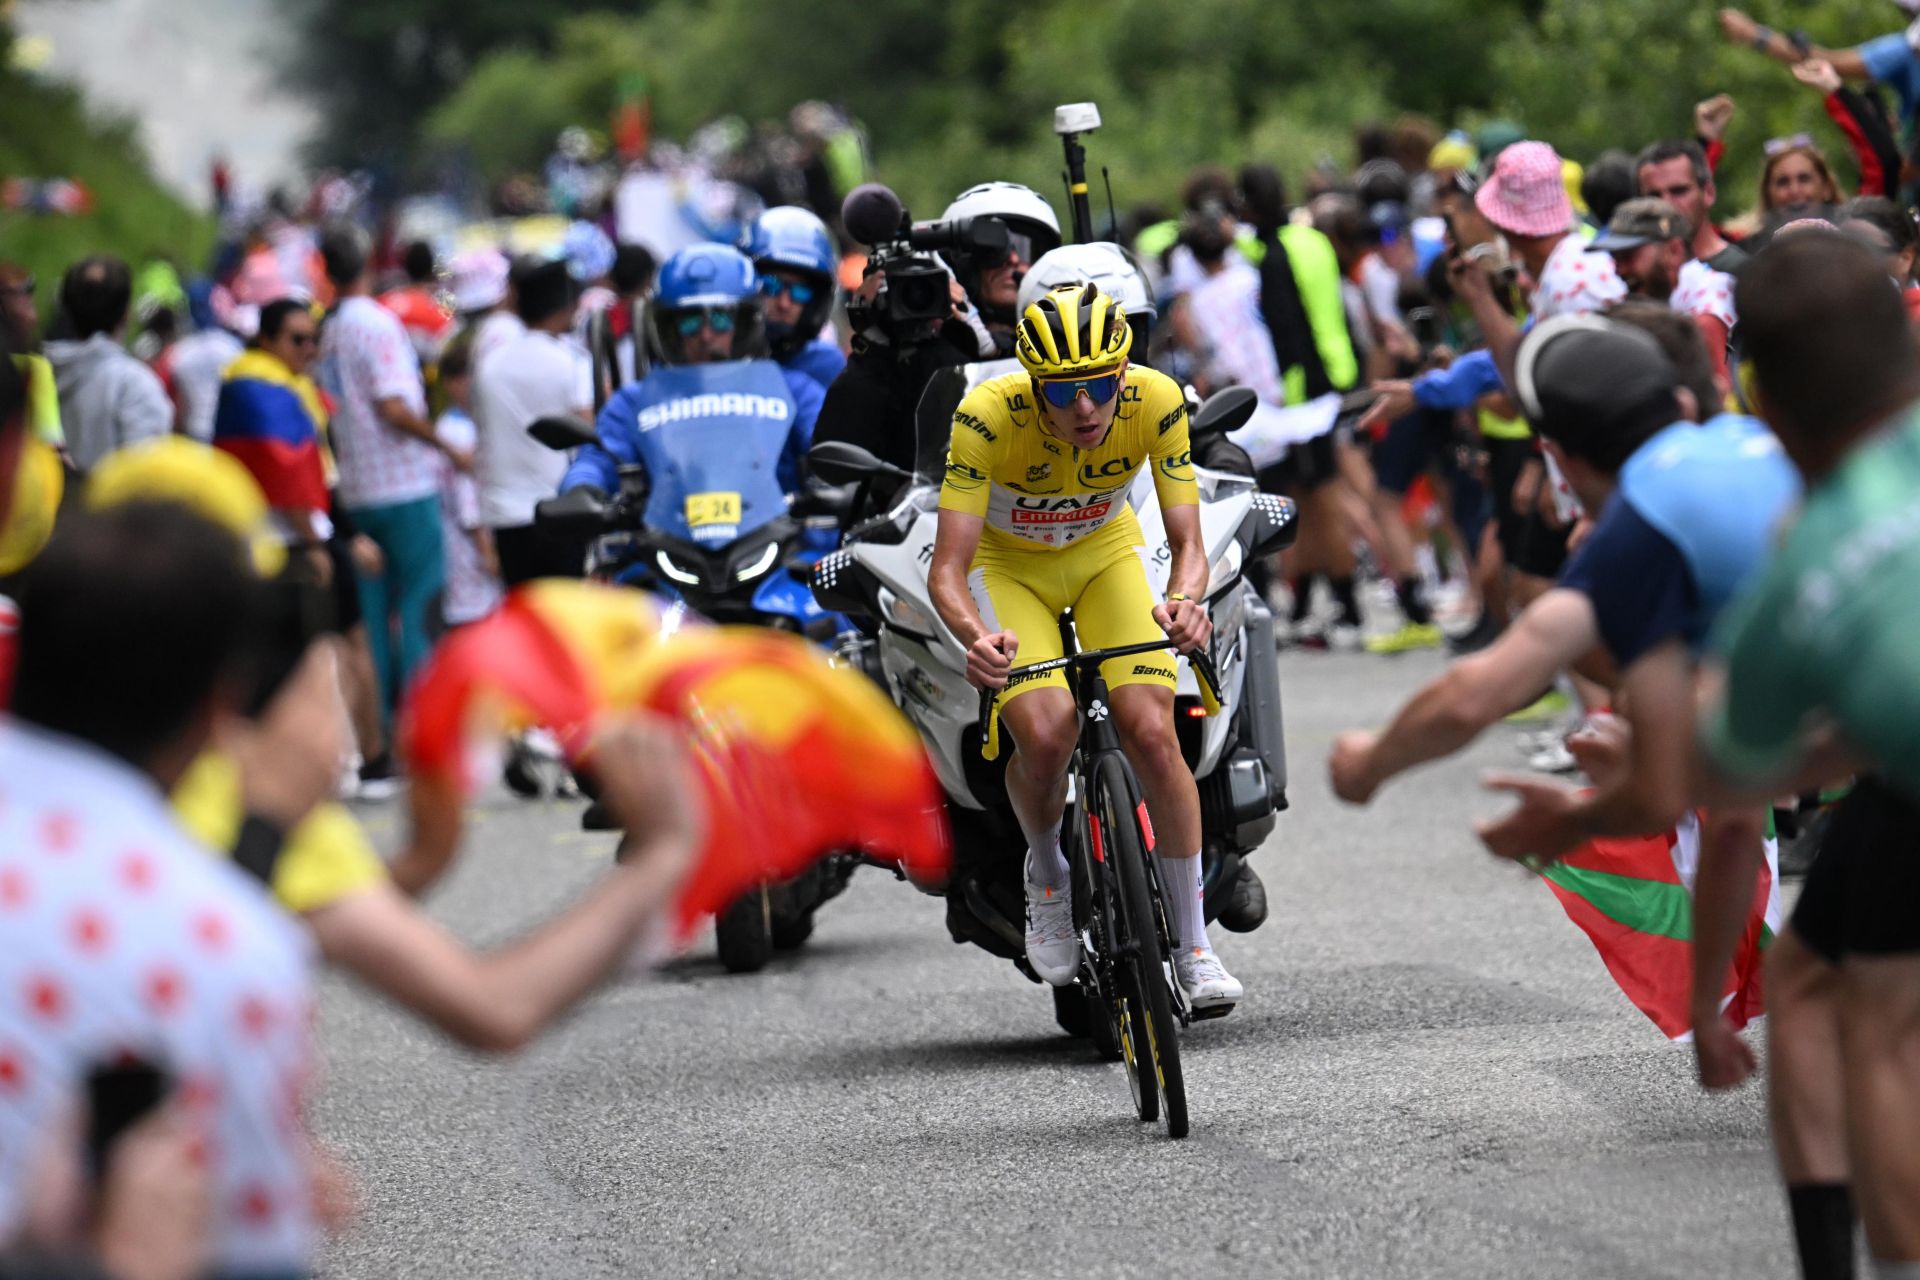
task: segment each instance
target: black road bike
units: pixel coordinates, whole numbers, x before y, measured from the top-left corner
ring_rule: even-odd
[[[1223,1015],[1230,1009],[1192,1010],[1174,972],[1172,936],[1154,849],[1154,834],[1138,780],[1122,749],[1111,716],[1111,698],[1099,666],[1107,660],[1167,650],[1170,644],[1162,641],[1078,653],[1012,670],[1010,684],[1064,671],[1080,711],[1080,735],[1069,767],[1070,803],[1062,839],[1071,870],[1075,924],[1083,943],[1082,967],[1075,986],[1054,989],[1062,1024],[1082,1023],[1103,1056],[1124,1061],[1139,1120],[1150,1123],[1164,1116],[1170,1138],[1182,1138],[1190,1128],[1177,1031],[1195,1019]],[[1220,706],[1217,676],[1211,658],[1198,651],[1190,656],[1209,715]],[[989,751],[997,744],[999,690],[981,693],[980,728]]]

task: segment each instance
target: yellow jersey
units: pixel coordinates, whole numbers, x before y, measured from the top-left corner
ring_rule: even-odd
[[[314,911],[383,882],[387,876],[386,867],[353,816],[340,804],[324,801],[288,834],[274,867],[270,889],[283,908],[299,915]],[[170,800],[184,828],[208,848],[224,854],[233,849],[245,815],[238,767],[229,756],[211,750],[201,754],[175,787]]]
[[[972,390],[956,409],[939,506],[985,518],[983,545],[1005,549],[1060,550],[1116,524],[1133,525],[1125,493],[1141,467],[1149,464],[1161,507],[1197,504],[1184,393],[1173,380],[1147,366],[1129,366],[1112,427],[1100,445],[1086,451],[1056,437],[1047,427],[1029,375],[1021,371],[988,380]]]

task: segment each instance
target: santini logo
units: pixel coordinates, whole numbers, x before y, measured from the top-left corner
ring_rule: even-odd
[[[723,394],[707,394],[677,399],[642,409],[638,416],[638,428],[642,433],[676,421],[732,416],[737,417],[758,417],[781,421],[789,420],[792,408],[785,399],[754,394],[727,393]]]

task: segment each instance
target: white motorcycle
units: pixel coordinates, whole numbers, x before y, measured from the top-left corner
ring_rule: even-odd
[[[851,528],[841,548],[820,559],[812,574],[813,593],[823,608],[863,619],[858,629],[840,635],[835,653],[882,683],[923,735],[945,791],[955,847],[955,869],[943,891],[950,935],[1012,961],[1031,978],[1024,947],[1023,841],[1004,793],[1004,763],[982,759],[978,692],[965,679],[965,648],[938,617],[927,584],[937,523],[937,503],[951,414],[969,384],[999,369],[940,373],[920,402],[916,475],[910,475],[856,446],[835,442],[816,445],[808,458],[813,473],[832,484],[861,484],[869,495],[898,490],[884,511]],[[1246,565],[1292,544],[1297,513],[1291,500],[1260,492],[1250,476],[1199,464],[1212,453],[1237,453],[1224,437],[1252,416],[1257,398],[1242,387],[1212,396],[1191,418],[1202,525],[1211,571],[1205,602],[1214,624],[1211,654],[1218,672],[1222,712],[1208,718],[1190,665],[1181,661],[1174,716],[1181,749],[1200,786],[1207,916],[1238,932],[1258,927],[1265,907],[1222,914],[1242,877],[1242,862],[1270,833],[1287,801],[1281,696],[1272,612],[1244,575]],[[1152,586],[1164,594],[1172,558],[1151,480],[1143,470],[1127,494],[1143,529]],[[1079,988],[1055,988],[1056,1015],[1064,1030],[1086,1035],[1089,1020]]]

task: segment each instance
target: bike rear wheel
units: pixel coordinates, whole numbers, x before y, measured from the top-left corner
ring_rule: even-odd
[[[1186,1137],[1189,1127],[1183,1076],[1169,986],[1169,961],[1160,914],[1151,891],[1146,860],[1149,855],[1142,822],[1143,802],[1130,768],[1117,754],[1101,761],[1095,778],[1095,809],[1106,835],[1106,858],[1119,889],[1115,905],[1122,1008],[1121,1033],[1140,1119],[1150,1122],[1158,1117],[1163,1098],[1169,1137]]]

